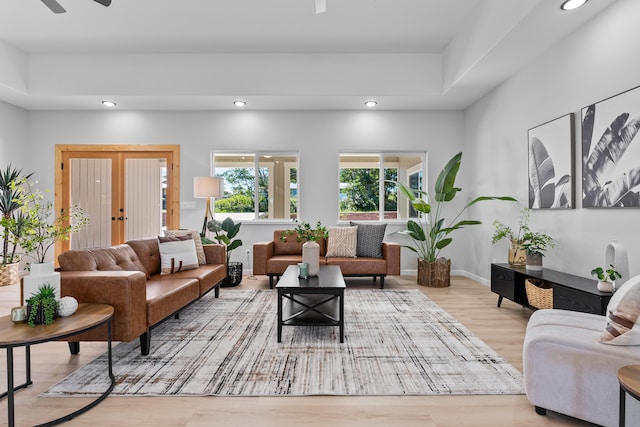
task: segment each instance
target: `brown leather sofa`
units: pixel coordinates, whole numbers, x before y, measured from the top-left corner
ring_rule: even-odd
[[[197,269],[182,271],[168,275],[160,275],[161,265],[159,244],[156,238],[129,241],[125,244],[110,247],[67,251],[58,256],[61,276],[61,296],[73,296],[80,302],[103,303],[113,305],[112,336],[113,341],[131,341],[139,337],[142,355],[148,355],[150,350],[151,329],[169,317],[179,318],[179,311],[213,289],[217,299],[220,285],[227,275],[224,245],[216,244],[203,245],[207,263],[200,265]],[[68,343],[73,354],[79,352],[79,341],[105,341],[105,330],[98,329],[75,337],[78,341]]]
[[[377,278],[380,278],[380,288],[383,289],[386,275],[400,275],[400,244],[382,241],[382,258],[362,257],[326,257],[326,239],[320,239],[320,265],[339,265],[344,277],[365,277],[372,276],[375,284]],[[284,272],[289,265],[294,265],[302,261],[302,246],[304,242],[298,242],[295,232],[288,235],[285,241],[280,239],[284,230],[275,230],[273,241],[256,242],[253,247],[253,275],[265,275],[269,277],[270,287],[273,288],[274,284]]]

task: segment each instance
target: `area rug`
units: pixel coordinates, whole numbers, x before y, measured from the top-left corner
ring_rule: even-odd
[[[121,343],[114,347],[114,373],[118,381],[112,396],[202,396],[394,395],[522,394],[523,388],[522,375],[463,325],[418,290],[347,290],[345,294],[345,335],[343,345],[339,341],[338,327],[283,327],[282,343],[277,343],[277,293],[273,290],[232,290],[220,292],[220,299],[206,296],[180,313],[180,319],[171,319],[153,330],[150,356],[141,356],[138,342]],[[105,373],[106,358],[106,353],[76,371],[44,392],[43,396],[72,396],[100,394],[108,385]]]

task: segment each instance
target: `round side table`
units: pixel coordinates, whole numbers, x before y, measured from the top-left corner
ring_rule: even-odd
[[[628,394],[640,402],[640,365],[628,365],[619,369],[617,375],[620,386],[619,421],[619,426],[624,427],[626,422],[625,417],[626,406],[625,403],[625,395]]]

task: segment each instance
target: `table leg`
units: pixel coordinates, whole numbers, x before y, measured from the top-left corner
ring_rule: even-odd
[[[8,400],[7,404],[8,410],[8,426],[13,427],[15,424],[14,401],[14,389],[13,366],[13,347],[7,347],[7,357],[6,355],[7,363],[7,396]]]
[[[282,303],[283,293],[281,289],[278,289],[278,294],[277,299],[278,297],[277,306],[277,317],[278,315],[277,324],[277,342],[279,343],[281,342],[282,328],[282,319],[283,315],[282,310]]]
[[[621,385],[620,387],[619,394],[619,427],[625,427],[626,422],[625,418],[626,414],[626,394],[624,389]]]
[[[339,313],[340,319],[339,318],[340,339],[340,343],[344,343],[344,292],[339,295],[340,300],[339,307]]]

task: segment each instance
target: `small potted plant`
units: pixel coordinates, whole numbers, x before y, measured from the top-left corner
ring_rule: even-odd
[[[517,234],[511,227],[507,226],[497,219],[493,223],[495,230],[492,239],[492,245],[507,237],[511,243],[508,252],[508,264],[515,266],[519,266],[526,265],[526,253],[522,246],[524,233],[525,234],[529,229],[528,225],[530,216],[530,210],[527,208],[522,208],[520,216]]]
[[[328,238],[328,230],[318,221],[314,229],[309,223],[298,223],[295,229],[282,231],[280,240],[285,241],[290,235],[295,234],[297,242],[305,242],[302,246],[302,262],[308,265],[308,276],[316,276],[319,272],[320,245],[317,240],[319,240]]]
[[[295,234],[298,242],[303,242],[312,241],[316,242],[321,239],[328,237],[328,232],[326,227],[322,226],[321,221],[318,221],[314,229],[309,223],[298,223],[296,228],[288,230],[284,230],[281,235],[281,240],[285,241],[290,235]]]
[[[542,258],[547,249],[555,247],[555,243],[552,237],[544,233],[536,232],[529,230],[524,233],[522,246],[526,253],[526,269],[531,270],[538,271],[542,270]]]
[[[231,251],[240,247],[244,243],[239,239],[234,239],[239,232],[242,222],[235,224],[232,218],[228,217],[221,222],[214,219],[207,222],[207,229],[215,234],[215,241],[226,246],[226,255],[227,277],[221,286],[226,287],[233,287],[239,285],[242,279],[242,262],[231,262],[230,257]]]
[[[54,323],[56,317],[58,305],[55,295],[55,288],[48,284],[43,284],[31,297],[26,300],[27,310],[27,324],[31,327],[35,327],[36,324],[42,324],[49,325]]]
[[[597,267],[591,270],[591,275],[597,278],[598,282],[597,289],[602,292],[612,292],[615,288],[615,282],[616,278],[622,278],[621,274],[616,270],[614,265],[610,264],[608,269],[605,270],[603,267]]]

